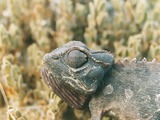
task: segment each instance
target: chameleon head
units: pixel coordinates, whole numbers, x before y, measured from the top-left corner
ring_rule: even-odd
[[[93,51],[88,49],[86,45],[80,42],[76,41],[71,41],[65,45],[52,51],[51,53],[47,53],[43,58],[43,65],[41,69],[41,77],[54,92],[55,93],[71,106],[79,109],[84,107],[88,100],[91,95],[96,92],[97,89],[104,77],[106,73],[111,67],[113,63],[113,58],[112,54],[111,54],[106,51]]]

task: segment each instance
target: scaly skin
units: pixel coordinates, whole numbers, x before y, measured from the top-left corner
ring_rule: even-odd
[[[91,120],[100,120],[103,115],[103,113],[105,113],[109,116],[110,116],[116,120],[160,120],[160,63],[152,62],[148,62],[144,61],[120,62],[114,64],[111,71],[106,75],[104,79],[106,83],[104,88],[92,97],[92,99],[89,104],[89,107],[91,112],[91,116],[92,116]]]
[[[114,63],[114,59],[112,55],[106,51],[93,51],[87,48],[87,46],[81,42],[73,41],[45,55],[43,59],[43,65],[41,71],[41,75],[49,87],[59,96],[70,105],[75,108],[82,109],[87,106],[89,101],[89,106],[91,113],[91,120],[100,120],[104,114],[115,120],[160,120],[160,64],[154,61],[150,62],[146,62],[146,59],[137,62],[136,60],[129,61],[125,60],[122,62],[118,62]]]

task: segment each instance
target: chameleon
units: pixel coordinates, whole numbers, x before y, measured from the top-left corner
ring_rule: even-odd
[[[85,109],[85,107],[89,107],[91,114],[91,120],[101,120],[104,115],[108,117],[112,120],[160,120],[160,64],[155,59],[149,63],[145,58],[141,61],[134,59],[130,61],[127,59],[120,61],[115,62],[113,54],[107,51],[103,50],[91,50],[83,43],[79,41],[70,41],[70,42],[61,47],[54,50],[49,53],[45,54],[43,58],[43,64],[40,73],[42,78],[46,83],[53,91],[56,94],[64,101],[68,103],[72,107],[78,109]]]

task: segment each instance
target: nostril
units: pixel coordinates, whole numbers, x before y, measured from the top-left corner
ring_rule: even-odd
[[[59,56],[55,54],[50,57],[55,60],[59,59]]]
[[[42,60],[43,64],[50,62],[53,60],[55,60],[59,59],[59,56],[56,54],[52,54],[48,53],[45,55],[44,56]]]
[[[43,63],[46,63],[50,58],[50,54],[48,53],[44,55],[43,60],[42,58]]]

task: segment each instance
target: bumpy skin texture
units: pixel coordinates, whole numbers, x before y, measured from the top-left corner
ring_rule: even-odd
[[[115,63],[112,68],[112,69],[106,76],[104,89],[97,94],[93,96],[93,97],[89,104],[89,107],[91,111],[92,119],[90,120],[100,120],[104,113],[116,120],[160,120],[160,63],[153,62],[139,61],[134,61],[129,62],[123,62]]]
[[[54,50],[50,53],[46,54],[43,58],[43,65],[41,71],[41,75],[43,79],[47,84],[54,92],[71,106],[79,109],[84,108],[93,93],[95,93],[98,87],[100,86],[105,75],[110,69],[113,63],[113,55],[109,53],[106,51],[93,51],[88,49],[85,44],[82,43],[77,41],[72,41],[61,47]]]
[[[91,120],[100,120],[104,114],[112,118],[112,120],[160,120],[160,63],[154,62],[146,62],[146,60],[140,61],[128,61],[113,63],[113,56],[109,53],[105,51],[92,51],[87,48],[83,43],[74,41],[75,42],[70,42],[62,47],[55,50],[50,53],[46,54],[43,59],[44,64],[41,70],[41,75],[50,88],[65,101],[73,107],[78,108],[83,108],[91,95],[92,97],[89,103],[89,107],[91,112]],[[103,83],[103,86],[100,85]]]

